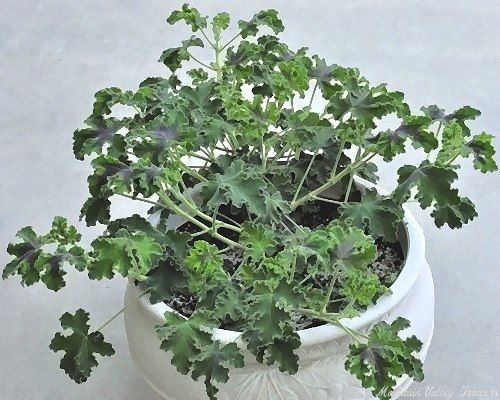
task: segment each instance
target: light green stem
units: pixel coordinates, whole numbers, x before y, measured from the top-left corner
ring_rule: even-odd
[[[298,186],[293,198],[292,203],[295,202],[306,179],[312,166],[315,159],[319,151],[320,150],[316,150],[316,151],[312,156],[310,161],[302,178]]]
[[[362,158],[358,163],[354,163],[349,166],[336,175],[331,177],[327,182],[311,192],[304,196],[291,203],[292,209],[296,209],[297,207],[315,197],[334,185],[338,182],[345,176],[354,171],[362,165],[367,162],[377,154],[374,153],[366,158]]]
[[[318,86],[318,80],[316,80],[316,82],[310,99],[308,107],[311,108],[315,94],[317,90]]]
[[[196,62],[208,69],[213,70],[215,71],[216,69],[203,62],[197,58],[192,55],[192,54],[188,52],[189,55],[191,59],[192,59]]]
[[[339,271],[339,267],[336,267],[331,279],[330,285],[322,308],[322,312],[325,313],[327,312],[327,308],[330,302],[331,297],[333,292]]]
[[[208,182],[208,179],[204,177],[195,170],[189,167],[183,163],[180,163],[181,169],[188,174],[196,178],[202,182]]]
[[[147,289],[132,300],[123,307],[118,311],[110,318],[103,324],[98,328],[97,327],[96,331],[100,331],[102,330],[126,310],[137,301],[150,292],[150,289]]]
[[[344,204],[348,202],[354,179],[354,172],[350,172],[350,177],[346,191],[345,197],[343,202]],[[357,153],[354,163],[355,161],[355,163],[359,161],[361,154],[361,147],[358,147]]]
[[[203,230],[209,231],[210,235],[231,246],[245,250],[246,250],[246,247],[222,235],[217,232],[217,226],[210,227],[199,221],[183,210],[169,199],[165,194],[161,193],[160,194],[161,199],[165,202],[168,207],[178,215],[189,221]],[[224,223],[219,223],[218,225],[224,226],[228,224]],[[209,219],[212,220],[212,218],[208,216]]]
[[[361,342],[368,339],[368,337],[360,332],[348,327],[341,322],[339,316],[341,315],[337,313],[325,313],[319,312],[312,310],[299,308],[295,310],[296,312],[315,318],[322,320],[338,327],[345,331],[351,337],[358,342]]]

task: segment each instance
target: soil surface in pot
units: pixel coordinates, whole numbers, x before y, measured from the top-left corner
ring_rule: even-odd
[[[377,258],[369,267],[373,273],[378,276],[382,284],[388,287],[392,285],[403,268],[405,260],[402,246],[398,241],[392,242],[377,239],[375,243],[377,248]],[[298,209],[293,218],[296,222],[313,229],[328,223],[338,217],[337,205],[318,201],[309,203],[307,208]],[[197,296],[181,293],[176,293],[173,297],[163,302],[178,312],[188,317],[193,313],[198,301]],[[309,328],[325,324],[325,322],[298,314],[293,316],[296,330]],[[240,249],[225,252],[227,270],[230,273],[234,272],[243,259]],[[327,289],[331,280],[327,278],[315,278],[313,283],[315,287]],[[198,231],[197,227],[190,223],[186,223],[177,229],[193,233]],[[220,212],[230,216],[234,220],[244,223],[244,219],[239,214],[234,215],[229,208]],[[207,234],[197,237],[225,248],[225,246]],[[231,320],[221,324],[220,328],[232,330],[239,330]],[[238,235],[231,231],[224,231],[224,235],[236,241],[238,240]]]

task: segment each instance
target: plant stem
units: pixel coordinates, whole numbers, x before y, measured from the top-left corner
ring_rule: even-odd
[[[331,295],[332,295],[335,284],[337,280],[337,277],[339,272],[339,268],[337,267],[336,267],[331,279],[330,285],[322,308],[322,312],[325,313],[327,312],[327,308],[330,302]]]
[[[233,224],[239,227],[241,227],[241,224],[233,219],[225,215],[226,214],[219,213],[220,216]]]
[[[314,318],[320,319],[333,325],[337,326],[343,330],[355,340],[358,342],[362,342],[361,338],[362,339],[367,341],[368,337],[360,332],[346,326],[341,322],[339,316],[341,315],[337,313],[326,313],[318,312],[313,310],[297,308],[295,311],[302,314],[310,316]]]
[[[125,305],[103,324],[98,328],[97,327],[96,331],[100,331],[103,329],[119,316],[132,305],[137,301],[150,292],[150,289],[147,289],[140,294],[128,303]]]
[[[311,108],[314,97],[318,87],[318,80],[316,80],[316,82],[310,99],[308,107]]]
[[[222,51],[223,50],[226,48],[233,42],[240,37],[241,33],[242,32],[240,32],[231,39],[224,45],[222,46],[220,50]]]
[[[344,204],[348,202],[349,197],[353,183],[354,177],[354,172],[351,172],[349,182],[346,191],[345,197],[343,202]],[[356,153],[355,163],[359,161],[361,154],[361,147],[358,147],[357,154]]]
[[[124,194],[120,194],[116,193],[119,195],[130,199],[139,201],[147,203],[163,208],[168,208],[165,204],[159,203],[148,199],[137,197],[132,195]]]
[[[449,165],[459,157],[461,153],[460,149],[456,154],[445,163],[445,165]]]
[[[286,145],[284,145],[281,149],[272,159],[270,163],[268,163],[268,168],[269,168],[283,156],[288,149]]]
[[[133,107],[138,113],[141,118],[144,118],[145,116],[141,109],[135,105],[133,105]]]
[[[312,196],[312,199],[325,202],[334,204],[341,205],[343,204],[343,202],[330,199],[317,196]]]
[[[209,222],[211,222],[216,226],[222,227],[237,232],[241,232],[241,228],[239,228],[230,224],[217,220],[216,219],[214,223],[214,218],[204,213],[197,208],[196,205],[191,203],[183,194],[178,191],[171,191],[175,198],[179,201],[185,206],[193,213]],[[167,202],[171,202],[171,201],[168,197],[167,193],[163,193],[162,199]],[[163,198],[169,199],[167,201]]]
[[[377,154],[373,153],[365,159],[362,158],[358,163],[354,163],[349,166],[336,175],[331,177],[327,182],[311,192],[304,196],[291,203],[292,210],[297,208],[300,205],[306,202],[324,191],[334,185],[338,182],[345,176],[350,173],[353,172],[360,166],[367,162]]]
[[[208,162],[212,162],[213,160],[209,158],[203,156],[193,152],[189,152],[188,154],[187,152],[187,156],[195,158]]]
[[[214,44],[208,37],[203,29],[200,29],[200,30],[202,34],[210,45],[210,46],[214,48],[215,45]]]
[[[196,178],[202,182],[208,182],[208,179],[204,177],[195,170],[191,168],[184,164],[185,163],[180,162],[181,169],[188,174]]]
[[[335,161],[334,166],[332,170],[332,176],[336,174],[337,172],[338,166],[343,152],[346,141],[345,138],[342,138],[337,155]]]
[[[220,46],[220,43],[219,38],[216,38],[215,47],[214,46],[215,52],[215,65],[216,77],[216,81],[220,81],[222,76],[222,67],[220,58],[222,50]]]
[[[216,71],[216,69],[201,61],[195,57],[189,52],[187,52],[191,59],[192,59],[196,62],[208,69],[215,71]]]
[[[246,247],[222,235],[217,232],[217,226],[210,227],[199,221],[183,210],[178,206],[164,193],[159,193],[161,199],[166,203],[168,207],[178,215],[189,221],[203,230],[209,231],[210,235],[231,246],[245,250]],[[233,226],[220,222],[216,224],[224,227]],[[202,214],[206,217],[212,222],[212,218],[203,213]],[[233,229],[239,229],[238,227],[233,227]],[[194,209],[190,207],[191,211]]]
[[[293,198],[292,203],[295,202],[297,198],[304,183],[306,178],[319,151],[320,150],[316,150],[314,154],[312,156],[310,161],[302,178],[298,186]]]

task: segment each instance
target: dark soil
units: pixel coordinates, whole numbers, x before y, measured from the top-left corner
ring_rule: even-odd
[[[403,268],[405,259],[400,242],[389,242],[378,239],[376,242],[378,257],[369,267],[379,278],[382,284],[388,287],[392,285]],[[297,210],[293,217],[297,223],[312,229],[329,222],[333,219],[338,217],[337,209],[335,205],[322,202],[311,202],[305,209]],[[165,300],[166,304],[185,316],[190,316],[194,311],[198,300],[196,296],[177,293],[171,299]],[[235,249],[225,253],[225,265],[227,270],[231,275],[243,259],[241,250]],[[296,330],[304,329],[324,324],[324,322],[297,314],[292,316]],[[329,282],[329,278],[317,278],[311,283],[317,287],[327,289]],[[234,214],[228,209],[220,211],[241,223],[244,219],[240,215]],[[198,227],[186,222],[180,229],[193,233],[198,231]],[[222,248],[226,246],[207,235],[197,237],[217,245]],[[238,239],[234,232],[224,230],[223,234],[234,240]],[[233,327],[230,320],[225,323],[221,324],[221,328],[229,329]],[[342,307],[340,301],[337,306]]]

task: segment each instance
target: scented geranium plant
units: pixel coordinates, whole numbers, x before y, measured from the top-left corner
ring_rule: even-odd
[[[186,22],[194,33],[177,47],[165,50],[159,59],[171,72],[164,77],[146,78],[135,92],[112,87],[96,92],[92,113],[74,136],[74,154],[78,160],[90,159],[94,172],[87,178],[90,194],[80,213],[88,225],[105,224],[104,233],[93,241],[88,251],[79,245],[81,234],[62,217],[56,217],[48,234],[38,234],[29,226],[18,231],[19,241],[7,247],[12,260],[4,269],[3,278],[16,275],[28,286],[40,281],[55,292],[63,288],[67,265],[87,273],[90,279],[110,279],[117,275],[133,279],[152,303],[165,302],[175,310],[165,314],[165,324],[156,328],[162,349],[172,354],[172,362],[180,373],[204,380],[209,398],[216,399],[219,385],[228,380],[230,368],[244,367],[243,349],[232,343],[224,345],[212,338],[211,331],[218,327],[239,331],[245,348],[261,363],[276,364],[283,373],[295,374],[298,369],[299,327],[329,324],[342,328],[353,341],[344,366],[380,399],[389,399],[397,378],[406,374],[419,382],[423,377],[422,364],[416,356],[422,345],[418,338],[400,335],[410,322],[402,318],[377,324],[367,333],[347,328],[344,319],[355,317],[389,291],[395,277],[377,273],[374,269],[381,243],[398,245],[404,202],[413,201],[430,210],[437,226],[459,228],[477,215],[473,203],[454,188],[460,158],[472,158],[475,169],[484,173],[497,170],[489,133],[472,134],[467,124],[481,113],[468,105],[450,113],[432,104],[413,114],[401,92],[388,90],[385,85],[372,86],[356,69],[331,64],[304,49],[292,49],[275,36],[285,29],[275,10],[261,11],[248,21],[238,21],[236,34],[227,36],[231,17],[223,11],[210,19],[186,4],[167,18],[168,23]],[[106,325],[91,330],[88,313],[81,309],[61,316],[62,332],[56,334],[49,348],[64,352],[60,367],[77,383],[86,381],[100,356],[110,356],[115,352],[101,332]],[[422,162],[398,168],[397,184],[391,193],[382,195],[367,182],[377,182],[375,159],[390,162],[410,146],[421,150]],[[111,220],[110,205],[115,195],[150,204],[149,215]],[[389,114],[400,121],[390,130],[376,129],[381,119]],[[114,111],[116,105],[130,109],[129,115],[118,119]],[[203,50],[214,53],[214,62],[204,62]]]

